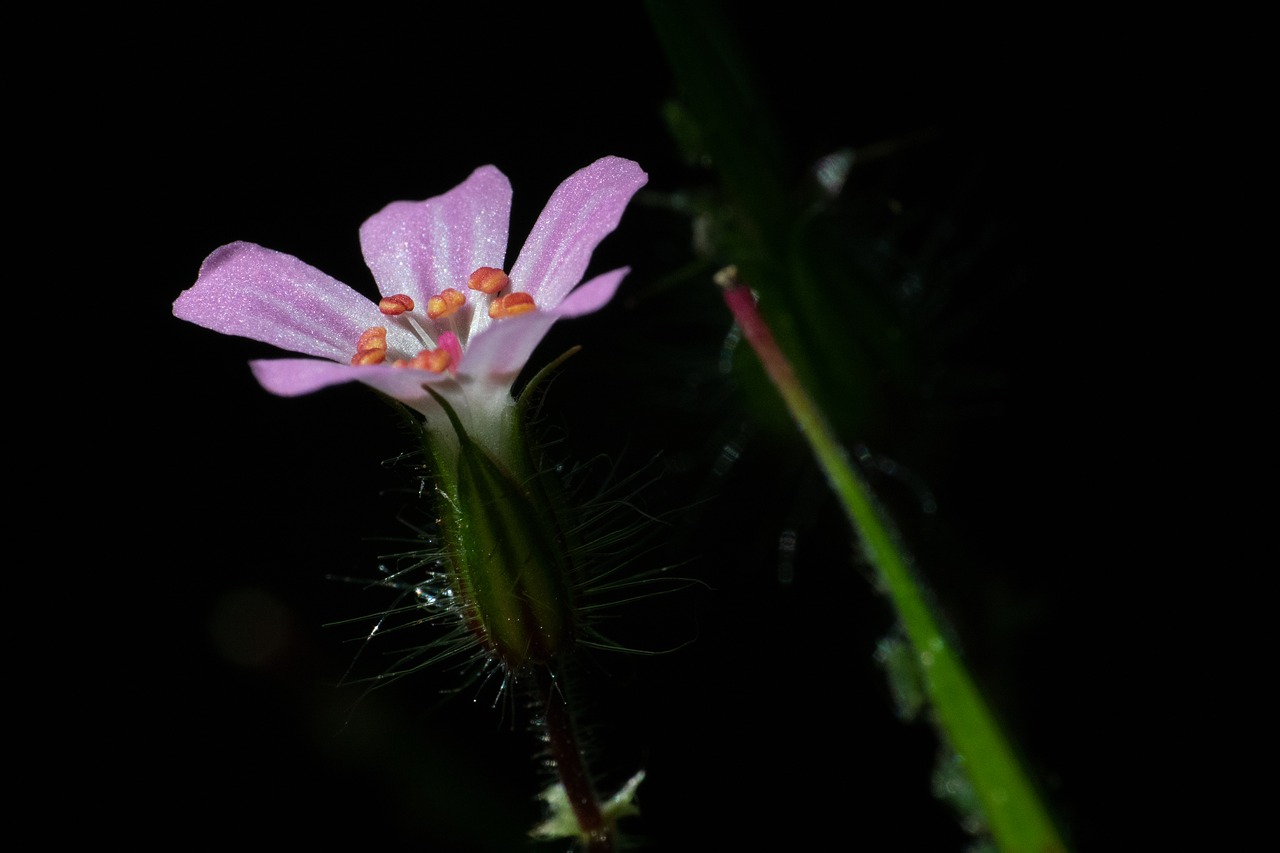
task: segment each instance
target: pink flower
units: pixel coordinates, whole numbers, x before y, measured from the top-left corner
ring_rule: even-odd
[[[492,435],[511,401],[510,388],[539,342],[556,320],[592,313],[607,304],[629,269],[620,267],[578,286],[598,243],[616,227],[629,200],[648,178],[634,161],[607,156],[570,176],[554,192],[511,268],[504,274],[512,192],[508,179],[494,166],[481,167],[448,193],[420,202],[394,202],[366,221],[360,229],[361,249],[383,299],[378,304],[297,258],[247,242],[232,243],[215,250],[203,263],[196,283],[173,302],[175,316],[219,332],[256,339],[311,358],[256,360],[250,365],[259,382],[272,393],[292,397],[353,380],[364,383],[432,417],[441,411],[425,387],[430,386],[451,402],[469,432]]]

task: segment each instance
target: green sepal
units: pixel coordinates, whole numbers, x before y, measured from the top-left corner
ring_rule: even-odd
[[[582,349],[581,345],[575,345],[540,370],[531,378],[519,395],[518,404],[522,419],[527,415],[533,399],[533,393],[550,375],[553,371],[557,369],[566,361]]]
[[[522,438],[512,465],[504,464],[470,438],[449,401],[428,387],[451,423],[458,441],[456,463],[441,477],[441,520],[449,553],[455,593],[461,598],[469,625],[495,657],[509,668],[547,661],[568,651],[573,645],[575,620],[570,596],[569,565],[553,514],[539,508],[535,483],[512,472],[526,467],[527,455]]]
[[[577,838],[586,844],[592,836],[581,827],[570,802],[569,797],[563,784],[556,783],[543,791],[540,795],[548,810],[548,816],[530,832],[530,836],[539,839]],[[646,775],[643,770],[633,775],[615,794],[600,804],[600,810],[606,824],[612,828],[619,819],[640,815],[640,808],[635,804],[636,791]]]

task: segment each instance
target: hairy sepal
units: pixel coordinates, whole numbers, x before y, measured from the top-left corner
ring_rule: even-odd
[[[426,433],[426,439],[439,471],[440,515],[454,591],[462,603],[467,624],[487,649],[509,672],[527,664],[546,663],[569,652],[575,642],[575,620],[569,584],[570,564],[554,513],[549,510],[531,467],[519,424],[510,432],[518,440],[505,443],[512,459],[496,460],[487,449],[471,440],[451,404],[428,387],[450,421],[457,440],[456,454],[442,453],[437,445],[442,437]]]

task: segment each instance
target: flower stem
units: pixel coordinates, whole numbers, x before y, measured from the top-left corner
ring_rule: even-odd
[[[944,635],[922,587],[914,577],[908,557],[820,410],[799,380],[758,309],[750,288],[740,281],[735,267],[727,267],[714,276],[732,313],[791,412],[844,509],[868,559],[891,600],[923,670],[925,686],[945,742],[956,752],[979,796],[987,823],[999,848],[1007,853],[1042,853],[1067,850],[1010,745],[963,664],[959,654]]]
[[[612,824],[603,813],[600,802],[590,778],[561,683],[550,667],[537,667],[538,690],[544,705],[543,721],[550,755],[575,817],[586,853],[612,853],[615,849],[615,832]]]

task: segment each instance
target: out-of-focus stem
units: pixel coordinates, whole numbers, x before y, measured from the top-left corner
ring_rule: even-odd
[[[578,824],[587,853],[612,853],[615,849],[615,832],[611,822],[606,819],[587,770],[566,700],[560,684],[549,667],[537,667],[538,691],[544,704],[543,715],[549,751],[561,784],[565,791]]]
[[[758,309],[750,288],[740,281],[735,267],[727,267],[714,276],[732,313],[796,421],[847,514],[868,559],[889,596],[919,660],[929,698],[946,741],[960,758],[979,797],[996,844],[1007,853],[1060,853],[1067,850],[1014,753],[958,655],[946,639],[920,585],[915,581],[906,555],[819,408],[799,380]]]

